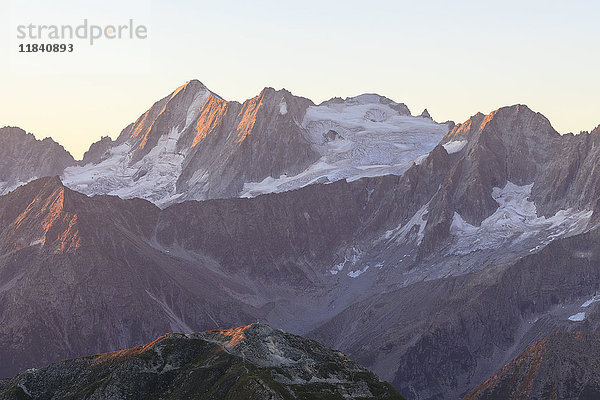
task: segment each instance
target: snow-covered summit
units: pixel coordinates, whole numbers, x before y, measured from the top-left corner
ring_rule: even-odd
[[[183,200],[231,197],[251,197],[261,194],[291,190],[315,183],[325,183],[343,179],[353,180],[361,177],[403,173],[417,157],[427,154],[447,132],[447,126],[430,120],[412,116],[407,106],[376,94],[366,94],[345,99],[335,98],[318,105],[284,90],[266,88],[257,96],[242,103],[222,99],[197,80],[191,80],[157,102],[131,125],[124,129],[115,141],[105,140],[93,145],[83,164],[67,169],[63,175],[65,185],[87,194],[113,194],[124,198],[142,197],[162,206]]]

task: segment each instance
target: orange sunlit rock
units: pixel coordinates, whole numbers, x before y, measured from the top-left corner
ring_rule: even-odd
[[[195,126],[196,134],[193,141],[192,148],[202,141],[212,131],[218,126],[222,124],[223,120],[228,108],[228,104],[225,100],[220,99],[213,95],[210,95],[199,116]]]
[[[222,335],[231,337],[230,341],[226,345],[227,348],[231,348],[241,343],[244,343],[244,339],[243,332],[255,323],[244,326],[237,327],[226,330],[220,331]]]
[[[80,235],[77,224],[78,216],[74,213],[65,210],[65,188],[61,186],[57,188],[45,199],[39,196],[34,198],[24,211],[15,219],[11,225],[12,231],[24,230],[42,239],[38,242],[43,246],[52,246],[56,254],[72,252],[80,247],[81,243]],[[38,228],[22,226],[26,220],[41,220]]]
[[[242,143],[245,139],[252,131],[256,122],[258,112],[262,105],[262,96],[261,96],[248,100],[245,102],[242,109],[238,115],[238,117],[240,120],[236,129],[237,135],[236,143]]]
[[[161,337],[150,343],[132,348],[128,349],[120,350],[114,352],[99,354],[94,360],[92,365],[99,365],[110,362],[129,358],[129,357],[141,354],[151,349],[156,345],[166,339],[170,335],[166,335]]]

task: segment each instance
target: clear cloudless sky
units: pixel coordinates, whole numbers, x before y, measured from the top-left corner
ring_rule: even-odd
[[[105,135],[114,137],[154,103],[190,79],[198,79],[225,99],[242,101],[258,94],[263,87],[285,88],[318,103],[334,96],[346,97],[373,91],[408,105],[414,114],[427,107],[435,119],[461,122],[479,111],[486,113],[505,105],[523,103],[547,116],[560,133],[590,130],[600,123],[600,1],[514,0],[495,1],[467,0],[274,1],[132,0],[0,0],[0,125],[19,126],[41,138],[51,136],[79,158],[92,142]],[[101,41],[91,46],[84,41],[65,41],[76,43],[72,54],[18,54],[18,44],[37,41],[17,41],[17,25],[81,24],[86,17],[91,25],[122,24],[132,20],[149,28],[147,40]]]

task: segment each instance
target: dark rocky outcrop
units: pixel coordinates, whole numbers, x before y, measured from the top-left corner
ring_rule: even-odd
[[[0,381],[0,400],[29,399],[47,400],[63,398],[76,399],[146,399],[150,398],[171,399],[252,399],[256,400],[319,399],[403,399],[389,384],[379,380],[375,375],[336,351],[330,350],[313,341],[272,329],[266,325],[254,324],[227,330],[190,334],[168,334],[149,344],[115,352],[66,361],[40,369],[32,369],[11,379]]]

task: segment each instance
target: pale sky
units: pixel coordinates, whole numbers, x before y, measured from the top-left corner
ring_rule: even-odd
[[[203,0],[163,1],[0,0],[0,125],[20,126],[40,139],[49,136],[64,145],[78,159],[91,143],[104,135],[114,137],[154,103],[190,79],[198,79],[225,99],[242,101],[258,94],[263,87],[285,88],[318,103],[335,96],[345,97],[374,92],[407,104],[415,115],[427,108],[436,120],[462,122],[478,111],[486,113],[505,105],[523,103],[547,116],[560,133],[592,129],[600,123],[600,27],[600,3],[596,1],[513,0],[497,1],[456,0],[384,1],[265,1]],[[18,44],[31,42],[17,40],[17,25],[81,24],[85,18],[95,25],[124,24],[131,19],[148,27],[147,40],[100,41],[92,46],[81,40],[56,41],[52,43],[75,43],[73,54],[18,54]]]

